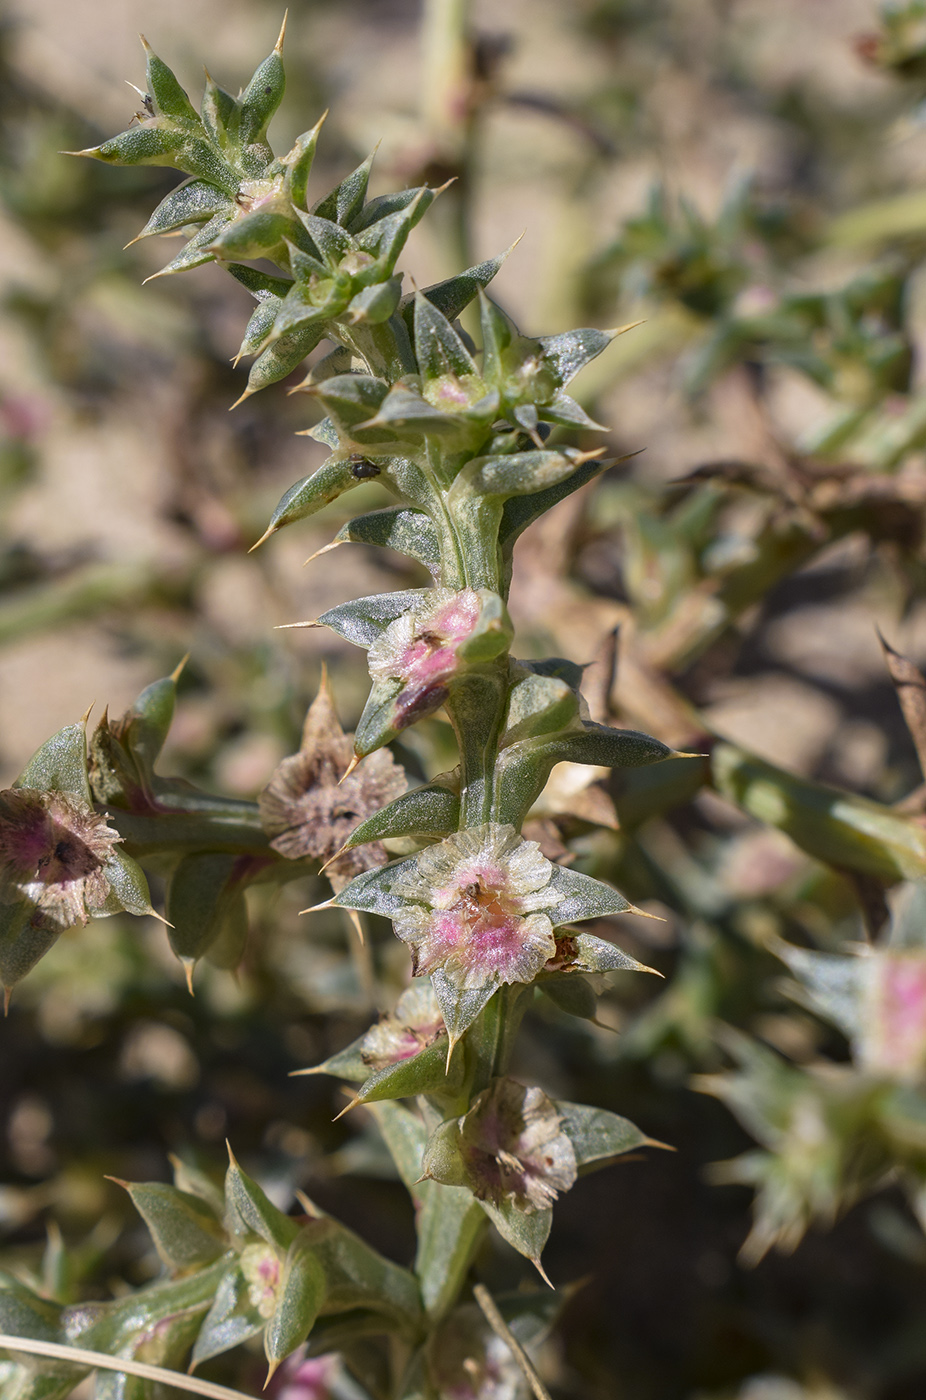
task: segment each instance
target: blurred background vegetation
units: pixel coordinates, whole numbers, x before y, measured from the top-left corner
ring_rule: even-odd
[[[556,1283],[583,1279],[543,1360],[555,1396],[609,1400],[912,1400],[926,1393],[923,1046],[893,1076],[906,1098],[872,1108],[871,1054],[827,1003],[787,982],[780,942],[845,958],[901,905],[891,938],[914,950],[926,940],[916,882],[926,876],[925,731],[910,663],[926,662],[923,513],[926,498],[926,5],[881,10],[869,0],[547,0],[471,5],[471,44],[441,57],[418,0],[296,0],[289,9],[287,97],[271,133],[278,152],[330,106],[315,179],[321,192],[381,141],[372,192],[455,174],[458,181],[414,234],[402,264],[422,286],[522,239],[492,289],[527,334],[640,321],[577,384],[621,462],[530,529],[518,547],[512,605],[522,656],[556,653],[586,664],[590,711],[705,756],[582,785],[558,768],[532,829],[547,849],[616,884],[661,921],[611,920],[606,931],[667,981],[617,975],[602,995],[594,1024],[544,1002],[524,1028],[521,1063],[550,1093],[615,1109],[675,1149],[585,1180],[560,1204],[545,1264]],[[424,583],[408,560],[351,544],[301,567],[344,523],[337,505],[246,557],[282,491],[323,459],[305,403],[278,385],[227,413],[246,381],[231,365],[250,306],[246,292],[209,266],[141,286],[171,255],[151,240],[123,249],[176,178],[170,171],[118,171],[61,157],[126,126],[143,70],[139,28],[196,94],[201,62],[233,89],[275,39],[280,12],[261,0],[6,5],[0,32],[0,260],[4,317],[0,337],[0,779],[8,785],[40,742],[96,702],[116,713],[190,651],[162,772],[252,798],[293,748],[325,660],[346,728],[357,719],[368,687],[361,656],[331,634],[271,631],[351,596]],[[220,1172],[227,1135],[242,1162],[284,1205],[299,1186],[403,1263],[412,1251],[411,1210],[362,1111],[332,1125],[343,1100],[331,1080],[286,1077],[350,1042],[404,985],[408,954],[383,926],[361,959],[335,914],[297,919],[314,894],[309,880],[274,897],[252,890],[250,939],[238,973],[204,967],[193,999],[155,922],[115,918],[70,931],[19,989],[0,1033],[0,1259],[67,1297],[100,1296],[157,1272],[144,1232],[105,1175],[165,1180],[170,1152]],[[438,718],[412,730],[398,756],[420,778],[448,767],[449,730]],[[516,1285],[520,1263],[498,1243],[478,1264],[495,1288]],[[215,1363],[214,1378],[259,1389],[258,1359]],[[876,630],[895,648],[908,728]],[[467,101],[446,101],[455,71]]]

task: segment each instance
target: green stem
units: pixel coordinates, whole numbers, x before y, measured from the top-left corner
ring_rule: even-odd
[[[472,1100],[494,1080],[506,1072],[515,1037],[527,1005],[523,995],[525,988],[520,983],[501,987],[491,1000],[471,1033],[475,1064],[471,1082],[470,1096]]]
[[[273,855],[269,845],[269,839],[260,827],[259,820],[248,820],[249,814],[235,813],[220,814],[164,812],[141,815],[110,809],[109,818],[124,840],[129,853],[141,857],[158,852],[187,852],[191,850],[225,851],[244,854]]]
[[[481,825],[493,819],[494,776],[507,706],[508,684],[508,652],[494,661],[468,671],[452,685],[446,708],[454,728],[460,752],[461,776],[460,830]]]

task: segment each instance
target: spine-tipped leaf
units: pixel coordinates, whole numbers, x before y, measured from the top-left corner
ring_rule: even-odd
[[[278,46],[271,53],[257,68],[240,98],[238,108],[237,137],[242,146],[265,144],[267,128],[283,97],[285,89],[285,77],[281,53]]]
[[[461,339],[448,320],[424,294],[418,294],[415,299],[414,316],[414,345],[420,371],[426,380],[437,379],[448,375],[477,377],[476,365]]]
[[[171,232],[188,225],[205,222],[227,209],[229,202],[227,194],[212,183],[199,179],[190,179],[166,196],[156,208],[138,238]]]
[[[360,484],[358,478],[352,475],[350,458],[334,456],[317,469],[315,473],[294,484],[283,496],[274,511],[264,538],[287,525],[314,515],[346,492]]]
[[[420,293],[450,321],[455,320],[477,295],[480,289],[486,287],[494,278],[509,254],[506,253],[478,264],[455,276],[425,288]],[[401,303],[401,313],[409,331],[414,331],[415,295],[411,294]]]
[[[371,169],[375,156],[374,152],[342,181],[327,195],[317,202],[311,213],[319,217],[339,224],[343,227],[349,227],[363,207]]]
[[[421,603],[422,599],[427,597],[428,590],[416,589],[387,594],[370,595],[338,606],[322,614],[318,620],[321,624],[329,627],[347,640],[357,645],[368,648],[378,639],[389,625],[403,614]]]
[[[182,126],[201,132],[202,128],[200,118],[191,103],[187,94],[168,65],[158,57],[143,38],[142,42],[146,50],[147,62],[146,77],[148,90],[160,112]]]
[[[324,1270],[310,1249],[297,1243],[290,1247],[283,1265],[276,1307],[264,1333],[264,1346],[267,1359],[273,1369],[304,1342],[325,1302],[327,1290]]]
[[[355,828],[346,843],[349,850],[370,842],[409,836],[419,836],[443,838],[457,829],[460,803],[459,795],[441,783],[430,783],[403,794]]]
[[[436,578],[440,565],[440,545],[437,532],[425,512],[397,505],[359,516],[344,525],[335,537],[338,542],[356,542],[390,548],[422,563]]]

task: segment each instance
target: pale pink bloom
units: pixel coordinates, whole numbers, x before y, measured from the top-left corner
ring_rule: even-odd
[[[281,1262],[276,1252],[268,1245],[263,1243],[246,1246],[240,1255],[239,1266],[248,1286],[249,1301],[264,1319],[272,1318],[275,1310],[282,1273]]]
[[[553,1102],[537,1086],[527,1087],[510,1078],[500,1078],[478,1096],[469,1112],[460,1121],[460,1144],[467,1184],[477,1198],[501,1205],[507,1200],[528,1215],[551,1207],[561,1191],[569,1190],[576,1181],[577,1165],[572,1141],[562,1130],[562,1118]]]
[[[314,1358],[305,1358],[305,1348],[301,1348],[285,1360],[270,1382],[266,1392],[274,1400],[330,1400],[331,1392],[330,1386],[339,1368],[338,1357],[334,1354],[324,1354]]]
[[[863,1025],[857,1048],[861,1062],[871,1072],[908,1080],[919,1079],[926,1070],[926,956],[921,952],[898,952],[878,950],[865,963],[867,993],[863,1006]]]
[[[360,1058],[374,1071],[412,1057],[435,1042],[446,1033],[444,1022],[436,996],[428,982],[411,985],[400,997],[393,1012],[386,1015],[369,1030],[363,1038]]]
[[[412,946],[416,975],[440,969],[464,989],[480,988],[492,980],[500,984],[531,981],[557,949],[548,912],[562,897],[551,885],[554,867],[541,853],[538,843],[523,840],[512,826],[491,823],[457,833],[420,853],[414,867],[395,882],[393,892],[409,902],[393,917],[397,935]]]
[[[470,588],[459,591],[439,588],[429,591],[419,607],[402,615],[390,624],[371,647],[368,654],[370,673],[375,682],[393,678],[401,680],[404,686],[419,690],[443,685],[457,670],[456,648],[473,634],[478,624],[482,606],[479,594]]]

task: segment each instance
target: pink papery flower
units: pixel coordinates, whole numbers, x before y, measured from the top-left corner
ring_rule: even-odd
[[[413,867],[394,882],[393,892],[409,902],[393,918],[397,935],[411,946],[416,976],[439,969],[462,989],[477,989],[489,983],[504,984],[530,982],[557,950],[549,913],[562,897],[551,885],[555,866],[541,854],[538,843],[524,840],[512,826],[491,823],[459,832],[420,853]]]
[[[861,1063],[871,1072],[910,1081],[920,1079],[926,1070],[926,957],[920,952],[895,952],[879,949],[865,962],[866,993],[861,1033],[857,1047]]]
[[[281,1261],[275,1250],[266,1243],[247,1245],[239,1258],[239,1267],[248,1286],[249,1302],[263,1318],[268,1319],[272,1317],[276,1308],[282,1275]]]
[[[426,982],[412,985],[400,997],[393,1012],[382,1017],[363,1037],[360,1054],[365,1064],[374,1071],[416,1056],[447,1033],[437,998],[430,984]]]
[[[331,1400],[331,1385],[339,1370],[339,1362],[336,1354],[326,1354],[313,1358],[305,1358],[305,1348],[301,1348],[286,1359],[267,1386],[265,1393],[274,1400]]]
[[[476,1197],[501,1207],[507,1200],[527,1215],[550,1208],[561,1192],[569,1190],[576,1181],[577,1165],[572,1141],[562,1130],[562,1119],[554,1103],[536,1086],[526,1087],[511,1079],[500,1078],[478,1096],[469,1112],[461,1119],[459,1143],[467,1185]]]
[[[405,613],[391,623],[368,650],[369,671],[374,682],[397,680],[402,684],[401,705],[402,728],[421,715],[437,708],[446,697],[446,685],[458,669],[457,648],[475,633],[482,609],[482,600],[474,589],[458,591],[440,588],[430,591],[418,608]]]

